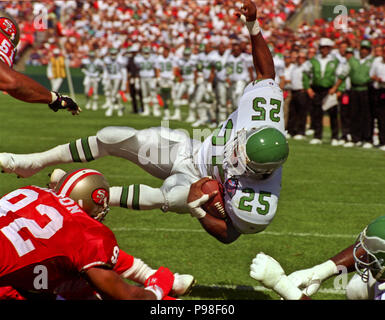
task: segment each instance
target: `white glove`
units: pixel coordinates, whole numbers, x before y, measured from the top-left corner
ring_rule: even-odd
[[[291,273],[288,277],[293,284],[297,287],[301,289],[306,296],[310,296],[316,293],[319,289],[322,282],[323,281],[333,275],[338,273],[337,267],[333,261],[329,260],[321,264],[308,269],[301,270]]]
[[[212,83],[208,82],[207,84],[207,88],[206,86],[208,92],[210,93],[214,92],[213,91]]]
[[[273,290],[283,298],[286,300],[299,300],[302,296],[302,292],[289,280],[280,264],[273,258],[261,252],[254,258],[250,267],[250,276],[255,279],[261,282],[265,287]]]

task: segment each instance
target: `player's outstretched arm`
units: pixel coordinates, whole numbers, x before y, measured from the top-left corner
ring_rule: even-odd
[[[235,13],[245,24],[249,31],[251,40],[253,61],[257,74],[257,79],[275,79],[275,71],[273,59],[270,51],[260,31],[259,24],[257,18],[257,10],[256,6],[254,2],[250,0],[244,0],[242,8]]]
[[[329,278],[338,274],[341,267],[345,268],[348,273],[355,271],[355,263],[353,253],[354,248],[356,244],[353,244],[326,261],[313,267],[293,272],[288,276],[290,280],[308,296],[315,294],[321,286],[322,282]],[[361,256],[365,254],[365,252],[362,248],[358,248],[356,255]]]
[[[144,289],[127,283],[114,271],[95,267],[87,270],[86,272],[86,276],[91,283],[95,288],[103,297],[103,299],[124,300],[161,300],[166,296],[167,296],[171,289],[174,281],[174,276],[169,269],[162,267],[158,269],[155,273],[146,280]]]
[[[73,114],[78,114],[81,110],[78,106],[72,99],[50,91],[39,83],[23,74],[11,69],[8,65],[1,61],[0,62],[0,90],[5,91],[13,97],[19,100],[30,103],[44,103],[48,104],[50,108],[56,111],[60,109],[66,109]]]

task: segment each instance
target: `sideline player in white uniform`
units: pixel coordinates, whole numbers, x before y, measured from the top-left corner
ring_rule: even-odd
[[[208,43],[202,47],[204,47],[203,51],[200,52],[197,57],[197,63],[199,75],[197,81],[197,85],[194,98],[197,108],[198,120],[192,124],[192,127],[197,127],[205,124],[209,121],[208,114],[212,109],[212,105],[214,104],[213,79],[214,81],[214,67],[212,61],[212,57],[213,53],[211,44]]]
[[[241,47],[239,43],[233,43],[232,53],[229,58],[227,63],[228,67],[228,77],[230,81],[230,91],[231,105],[234,109],[238,105],[240,97],[241,97],[246,86],[249,81],[253,80],[252,66],[249,61],[245,53],[243,53]],[[230,110],[231,112],[234,110]]]
[[[164,103],[164,115],[163,120],[170,120],[170,112],[169,107],[173,98],[172,95],[172,89],[174,82],[176,70],[176,61],[175,56],[171,55],[169,46],[164,46],[162,54],[157,57],[156,64],[155,63],[157,81],[159,89],[159,93]],[[179,118],[174,120],[180,120]]]
[[[100,59],[96,57],[96,53],[93,51],[89,53],[88,57],[83,60],[81,70],[85,75],[83,82],[84,88],[84,92],[87,100],[85,107],[87,109],[91,109],[95,111],[98,109],[98,90],[99,82],[101,78],[103,71],[103,63]]]
[[[227,81],[227,66],[228,60],[230,56],[231,50],[227,49],[225,44],[221,43],[218,46],[217,50],[213,52],[212,59],[214,66],[215,74],[214,83],[214,87],[216,96],[216,100],[218,105],[218,110],[214,110],[215,113],[217,113],[216,119],[219,124],[226,120],[227,114],[227,109],[228,91],[229,85]]]
[[[181,213],[190,213],[199,220],[204,229],[221,242],[229,243],[237,239],[242,233],[247,234],[261,232],[270,224],[276,213],[281,186],[282,166],[288,156],[288,144],[284,134],[283,93],[274,80],[275,75],[273,61],[269,50],[261,34],[256,15],[256,5],[249,0],[244,0],[246,17],[241,15],[250,33],[254,63],[258,76],[257,80],[249,84],[240,100],[237,110],[210,136],[202,143],[198,140],[190,139],[183,131],[164,128],[151,128],[142,130],[126,127],[106,127],[93,136],[58,146],[45,152],[26,155],[20,155],[5,153],[0,154],[0,163],[4,172],[17,174],[23,177],[30,176],[47,166],[73,162],[86,162],[105,156],[115,156],[130,160],[152,175],[163,180],[163,185],[159,188],[143,185],[117,186],[110,189],[110,206],[118,206],[140,210],[159,209]],[[196,191],[198,183],[210,175],[224,186],[225,209],[227,216],[226,220],[219,219],[205,213],[199,206],[207,201],[200,190]],[[198,195],[197,200],[191,195]]]
[[[143,47],[141,54],[135,57],[135,63],[139,68],[139,73],[141,85],[143,100],[143,107],[144,109],[142,115],[147,116],[151,114],[150,105],[152,105],[153,110],[153,115],[157,117],[161,115],[159,108],[159,105],[157,101],[156,82],[155,66],[156,60],[156,56],[151,53],[151,49],[148,47]]]
[[[192,56],[192,51],[190,47],[186,47],[183,53],[183,57],[177,60],[177,76],[179,83],[176,93],[174,103],[175,109],[175,113],[171,119],[174,120],[181,120],[181,113],[180,109],[183,102],[182,98],[187,93],[188,101],[189,113],[187,118],[185,121],[189,123],[194,123],[196,120],[196,104],[193,98],[196,85],[197,77],[197,64],[196,60]]]
[[[104,64],[103,81],[105,90],[106,100],[106,109],[105,116],[109,117],[113,115],[114,110],[116,110],[119,117],[123,116],[124,110],[124,106],[122,103],[121,98],[120,91],[124,90],[125,85],[127,77],[126,68],[118,61],[118,57],[119,51],[115,48],[111,48],[108,55],[104,60]]]

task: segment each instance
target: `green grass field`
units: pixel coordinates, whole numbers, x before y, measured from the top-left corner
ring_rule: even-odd
[[[296,270],[308,267],[323,261],[352,243],[366,224],[376,217],[385,214],[384,188],[385,166],[385,153],[378,150],[364,150],[360,148],[345,149],[341,147],[332,147],[327,143],[315,147],[303,141],[290,141],[290,156],[284,167],[281,197],[275,219],[265,232],[253,235],[244,235],[230,245],[222,244],[204,232],[197,220],[185,215],[155,211],[133,211],[113,207],[105,222],[115,233],[121,247],[129,253],[140,258],[155,268],[163,265],[178,273],[192,273],[196,278],[199,284],[186,299],[257,299],[262,300],[279,299],[277,295],[270,291],[262,290],[261,285],[249,277],[249,265],[256,254],[262,251],[277,259],[288,274]],[[43,151],[54,146],[94,134],[103,127],[112,125],[142,128],[160,125],[160,119],[137,116],[127,112],[125,116],[106,118],[103,111],[83,111],[80,116],[75,117],[64,111],[55,113],[49,110],[48,106],[26,104],[0,94],[0,152],[29,153]],[[102,171],[113,185],[126,185],[137,183],[160,186],[163,182],[154,178],[126,160],[111,157],[107,157],[82,165]],[[45,186],[52,168],[47,168],[29,179],[21,179],[5,174],[0,175],[0,195],[29,184]],[[342,290],[335,290],[332,279],[322,285],[322,290],[313,297],[317,299],[346,299]],[[171,127],[188,129],[188,125],[171,121]],[[64,169],[78,168],[79,163],[60,166]],[[80,96],[76,99],[83,106],[84,98]],[[324,142],[328,142],[328,133],[326,129]]]

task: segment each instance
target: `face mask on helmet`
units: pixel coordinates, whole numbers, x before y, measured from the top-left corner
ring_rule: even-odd
[[[10,67],[12,67],[16,53],[16,49],[19,42],[20,33],[18,25],[16,21],[12,17],[5,13],[0,12],[0,59],[4,62]]]
[[[271,176],[286,160],[288,156],[289,149],[287,141],[283,134],[277,129],[270,127],[263,127],[259,128],[254,128],[248,131],[244,130],[239,131],[233,141],[228,143],[225,148],[225,157],[224,164],[229,174],[234,176],[241,175],[251,176],[260,179],[265,179]]]
[[[99,221],[103,221],[109,210],[108,204],[109,196],[109,184],[103,175],[98,171],[90,169],[79,169],[66,174],[61,178],[55,188],[55,192],[68,197],[76,201],[81,208],[90,216]]]
[[[353,252],[353,256],[355,261],[355,267],[357,272],[361,277],[364,282],[368,282],[369,278],[369,272],[372,274],[373,278],[384,283],[385,279],[385,241],[382,237],[375,235],[370,235],[371,231],[369,228],[373,227],[370,225],[359,235],[359,240],[354,248]],[[385,227],[385,219],[380,223]],[[363,250],[366,254],[361,254]],[[376,221],[374,223],[378,224]]]

